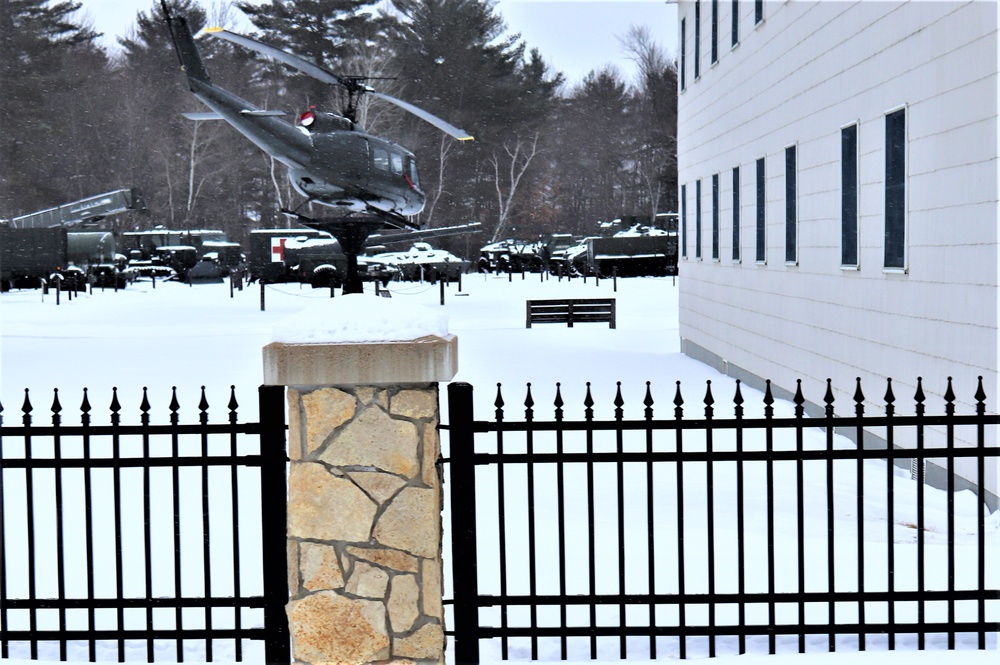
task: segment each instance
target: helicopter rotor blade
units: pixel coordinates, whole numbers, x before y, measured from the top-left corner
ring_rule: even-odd
[[[378,98],[391,103],[413,114],[446,133],[461,141],[473,140],[473,136],[438,117],[412,104],[385,94],[374,91],[369,89],[368,93]]]
[[[457,139],[462,141],[473,140],[473,136],[438,117],[410,103],[376,91],[370,87],[362,84],[355,79],[346,79],[300,57],[245,36],[217,27],[202,29],[196,37],[204,35],[218,37],[253,50],[326,83],[343,85],[349,90],[367,93],[402,108]]]
[[[202,29],[195,38],[205,35],[217,37],[256,51],[268,57],[298,70],[321,81],[332,84],[347,85],[344,79],[300,57],[250,38],[222,28],[214,27]]]

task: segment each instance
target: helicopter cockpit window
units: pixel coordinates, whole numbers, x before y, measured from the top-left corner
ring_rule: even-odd
[[[407,159],[408,164],[409,178],[411,182],[413,187],[419,187],[419,181],[416,161],[412,156]]]
[[[393,174],[401,175],[404,173],[403,168],[403,156],[399,154],[395,153],[390,154],[392,170]]]
[[[377,147],[372,150],[374,168],[384,171],[389,171],[389,155],[388,151]]]

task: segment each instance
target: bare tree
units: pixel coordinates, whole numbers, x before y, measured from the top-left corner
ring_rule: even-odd
[[[633,25],[620,41],[629,56],[638,66],[639,78],[637,98],[636,129],[637,148],[633,167],[638,181],[643,184],[649,207],[650,223],[654,220],[665,195],[676,189],[677,161],[676,123],[677,119],[676,98],[677,73],[675,63],[659,44],[655,42],[649,27]]]
[[[529,141],[525,141],[518,137],[512,144],[506,141],[502,147],[509,160],[509,166],[505,162],[504,167],[508,172],[506,176],[507,181],[502,183],[501,170],[501,157],[495,151],[488,160],[493,167],[498,206],[498,223],[491,238],[490,243],[496,242],[509,219],[513,201],[521,180],[538,151],[539,134],[535,133]]]

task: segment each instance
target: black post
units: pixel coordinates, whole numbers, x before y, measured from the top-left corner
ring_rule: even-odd
[[[445,302],[445,279],[439,280],[440,298],[440,305],[444,306]]]
[[[262,551],[264,596],[265,660],[269,664],[285,664],[291,662],[289,629],[285,609],[289,598],[286,545],[287,531],[286,492],[286,473],[287,459],[285,437],[285,403],[283,386],[259,386],[261,477]]]
[[[260,311],[265,311],[265,284],[262,279],[260,282]]]
[[[450,460],[453,560],[455,643],[455,661],[459,665],[479,663],[477,550],[476,539],[476,497],[474,457],[473,400],[473,388],[469,383],[455,382],[448,385]]]

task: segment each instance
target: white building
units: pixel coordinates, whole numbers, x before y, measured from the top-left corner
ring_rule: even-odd
[[[868,413],[881,413],[887,378],[891,378],[898,413],[912,413],[918,375],[922,377],[928,413],[943,414],[943,395],[951,376],[959,413],[973,413],[978,376],[983,376],[989,411],[1000,411],[998,248],[998,5],[992,1],[838,1],[682,0],[680,4],[679,179],[681,186],[680,330],[683,352],[757,385],[766,378],[785,390],[794,390],[798,378],[807,401],[821,406],[827,378],[832,379],[838,414],[852,413],[855,378],[860,376]],[[996,468],[986,485],[996,494]]]

